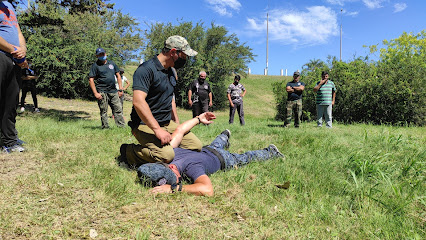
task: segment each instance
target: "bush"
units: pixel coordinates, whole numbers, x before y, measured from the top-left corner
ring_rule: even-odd
[[[426,32],[422,31],[419,35],[404,34],[400,37],[391,41],[383,41],[387,48],[381,49],[381,59],[377,62],[369,62],[368,57],[355,59],[347,63],[333,60],[329,71],[331,80],[335,83],[337,89],[336,100],[333,110],[333,118],[346,123],[361,122],[378,124],[411,125],[423,126],[425,122],[426,110],[425,92],[426,78],[426,38]],[[305,119],[316,114],[315,95],[312,90],[320,78],[321,71],[328,70],[328,66],[322,65],[317,68],[309,68],[302,71],[301,81],[306,84],[303,100],[303,104]],[[277,119],[285,119],[285,99],[279,98],[285,94],[285,83],[274,84],[274,93],[277,104]],[[373,46],[369,48],[375,51],[377,47]]]

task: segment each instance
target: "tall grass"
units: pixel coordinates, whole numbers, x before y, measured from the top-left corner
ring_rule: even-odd
[[[238,169],[211,175],[215,193],[213,197],[198,197],[185,194],[151,196],[147,189],[139,184],[136,173],[119,167],[116,161],[121,143],[135,142],[129,130],[113,127],[108,130],[101,130],[96,102],[74,101],[40,98],[41,114],[24,113],[18,117],[17,126],[20,135],[27,143],[28,153],[0,155],[0,239],[77,239],[88,238],[91,229],[96,231],[99,239],[331,239],[425,239],[426,206],[425,201],[425,128],[378,126],[361,124],[351,125],[333,124],[333,129],[317,129],[314,123],[303,122],[300,129],[281,127],[282,123],[274,120],[274,105],[270,83],[282,79],[253,76],[243,81],[248,92],[244,102],[246,109],[246,126],[229,125],[227,111],[216,113],[218,117],[213,125],[196,127],[192,130],[206,145],[226,127],[232,131],[230,151],[241,153],[248,150],[264,148],[273,142],[287,158],[254,163]],[[182,121],[190,118],[192,112],[179,108],[179,114]],[[275,186],[290,181],[289,189],[280,189]],[[125,102],[126,118],[130,110],[130,102]]]

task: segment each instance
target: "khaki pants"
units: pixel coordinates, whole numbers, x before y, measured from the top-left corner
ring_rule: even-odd
[[[131,130],[133,134],[139,142],[141,144],[129,144],[126,149],[126,156],[128,164],[135,166],[139,166],[146,163],[161,162],[165,162],[167,163],[172,161],[174,157],[174,152],[173,148],[169,144],[165,145],[161,145],[161,141],[156,137],[152,129],[145,125],[139,125],[139,127]],[[179,146],[181,148],[198,151],[201,151],[202,143],[193,133],[189,132],[190,133],[185,134]],[[170,120],[170,123],[163,126],[161,128],[172,134],[178,125],[174,122]]]

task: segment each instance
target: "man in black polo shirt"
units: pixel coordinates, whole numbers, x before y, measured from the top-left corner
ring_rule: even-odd
[[[302,113],[302,94],[304,90],[305,84],[306,83],[300,82],[300,74],[297,70],[293,75],[293,81],[287,83],[286,88],[287,93],[288,91],[288,95],[286,109],[286,119],[283,126],[287,127],[289,126],[292,118],[292,113],[294,108],[295,116],[295,120],[294,125],[297,129],[300,125],[300,121]]]
[[[102,128],[109,128],[108,121],[108,114],[107,116],[108,104],[111,107],[114,118],[116,125],[120,127],[124,127],[125,123],[123,117],[120,99],[119,99],[123,94],[123,90],[121,78],[118,67],[112,60],[107,60],[107,56],[105,50],[102,48],[98,48],[96,51],[96,56],[98,59],[92,66],[89,75],[89,84],[92,91],[94,95],[98,101],[98,106],[99,106],[102,124]],[[116,76],[119,87],[119,90],[116,89],[115,80]]]
[[[120,149],[121,155],[125,157],[127,162],[132,165],[138,165],[149,162],[169,162],[173,160],[174,156],[173,147],[170,147],[171,135],[178,125],[172,119],[172,111],[176,112],[174,101],[174,87],[176,84],[176,74],[173,73],[172,67],[177,69],[184,66],[187,57],[194,56],[198,53],[191,49],[186,39],[180,36],[175,35],[168,38],[161,53],[140,65],[133,75],[133,107],[129,124],[135,137],[139,141],[140,145],[132,144],[123,144]],[[180,145],[181,148],[200,151],[202,147],[201,141],[192,133],[189,133],[184,136]]]

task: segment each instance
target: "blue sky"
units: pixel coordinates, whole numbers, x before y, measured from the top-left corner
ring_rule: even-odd
[[[398,37],[404,32],[412,32],[416,34],[426,28],[426,0],[258,0],[161,0],[157,1],[135,0],[110,0],[109,3],[115,3],[115,7],[136,18],[139,22],[142,29],[148,29],[145,23],[166,22],[177,24],[179,20],[197,22],[204,22],[204,26],[209,26],[211,22],[225,26],[230,33],[235,33],[241,42],[252,48],[257,60],[248,64],[252,74],[263,74],[266,67],[266,16],[269,11],[269,34],[268,75],[280,75],[280,69],[288,69],[288,75],[299,69],[311,59],[319,59],[326,61],[329,55],[339,58],[340,52],[340,24],[342,23],[343,32],[342,37],[342,61],[350,61],[355,57],[368,55],[368,51],[363,45],[381,44],[384,39],[390,40]]]

